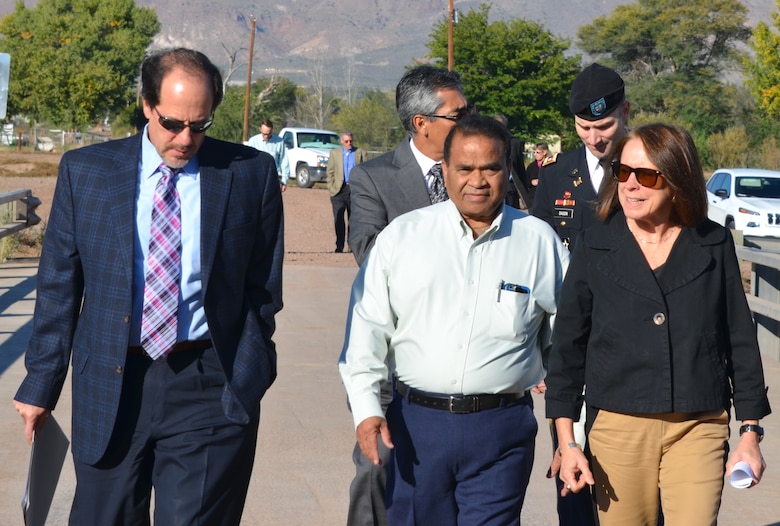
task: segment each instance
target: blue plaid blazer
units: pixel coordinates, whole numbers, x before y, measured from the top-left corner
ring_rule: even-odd
[[[53,410],[67,374],[68,362],[72,363],[73,410],[72,447],[75,459],[90,464],[97,462],[105,452],[118,412],[129,339],[133,281],[134,205],[142,136],[135,136],[67,152],[61,160],[51,214],[44,240],[37,281],[37,294],[32,335],[25,354],[27,374],[15,398],[22,402]],[[276,313],[282,308],[283,212],[277,173],[271,157],[252,148],[206,137],[198,155],[201,173],[201,266],[205,312],[213,342],[228,379],[222,399],[226,417],[245,424],[276,376],[276,350],[272,340]]]

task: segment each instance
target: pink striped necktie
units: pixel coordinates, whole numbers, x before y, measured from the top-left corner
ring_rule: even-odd
[[[163,163],[158,170],[163,174],[155,189],[152,213],[144,297],[141,332],[141,345],[149,356],[155,360],[164,357],[176,343],[178,328],[177,318],[181,271],[181,225],[180,200],[175,185],[175,177],[179,170],[173,171]]]

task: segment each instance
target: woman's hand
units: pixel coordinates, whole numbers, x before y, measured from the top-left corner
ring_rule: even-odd
[[[564,485],[561,491],[561,496],[565,496],[571,493],[577,493],[583,489],[586,485],[594,485],[595,483],[593,476],[589,468],[589,464],[582,450],[578,447],[569,448],[564,445],[561,450],[561,462],[559,476]]]
[[[589,468],[589,464],[583,452],[575,442],[573,427],[573,418],[556,418],[555,424],[560,446],[557,454],[561,454],[559,477],[563,484],[560,496],[567,496],[570,492],[577,493],[587,485],[594,485],[595,481]],[[553,467],[551,464],[551,473]]]
[[[740,461],[745,462],[749,465],[754,475],[753,481],[749,487],[753,487],[759,483],[763,473],[766,468],[766,463],[761,453],[759,445],[759,438],[756,433],[750,432],[742,435],[737,446],[730,455],[726,467],[726,477],[730,476],[735,464]]]

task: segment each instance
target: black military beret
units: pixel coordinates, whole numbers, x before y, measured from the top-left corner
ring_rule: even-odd
[[[571,90],[569,107],[573,114],[588,121],[594,121],[605,117],[618,107],[625,99],[625,83],[618,73],[611,69],[596,63],[593,63],[582,71],[573,82]]]

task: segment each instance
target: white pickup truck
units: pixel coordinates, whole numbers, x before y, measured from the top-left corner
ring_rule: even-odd
[[[320,129],[292,127],[284,127],[279,133],[287,150],[287,157],[292,174],[295,178],[299,187],[310,188],[317,182],[326,180],[326,168],[331,150],[341,147],[339,136],[336,132]]]

